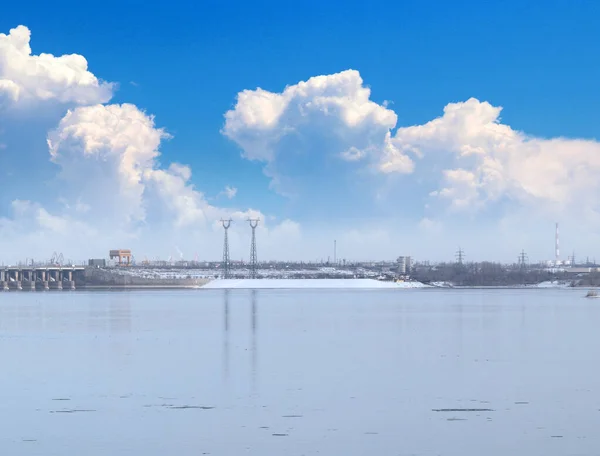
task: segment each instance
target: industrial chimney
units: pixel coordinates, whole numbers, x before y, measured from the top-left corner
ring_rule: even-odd
[[[556,222],[555,229],[555,261],[558,265],[559,259],[559,227],[558,222]]]

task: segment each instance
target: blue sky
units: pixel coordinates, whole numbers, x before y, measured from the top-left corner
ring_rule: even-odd
[[[436,2],[380,2],[373,6],[356,2],[307,2],[287,6],[278,2],[167,2],[103,2],[101,6],[69,2],[33,2],[20,6],[4,6],[0,21],[0,34],[24,24],[31,32],[32,54],[80,54],[88,61],[88,71],[100,80],[116,83],[108,100],[44,102],[0,106],[0,144],[5,166],[0,172],[0,214],[5,232],[15,233],[19,242],[10,242],[11,257],[34,256],[42,249],[70,249],[57,227],[39,226],[39,209],[59,220],[99,227],[98,220],[68,213],[79,198],[82,207],[91,205],[80,196],[94,199],[89,190],[57,178],[62,165],[50,162],[46,140],[69,109],[85,108],[99,101],[104,105],[130,103],[154,118],[155,125],[172,135],[161,140],[153,169],[167,169],[172,162],[188,165],[192,173],[187,183],[203,194],[204,214],[185,229],[170,227],[165,219],[177,220],[175,213],[159,210],[150,195],[163,201],[166,189],[156,190],[146,181],[142,204],[148,210],[131,225],[118,225],[109,237],[95,233],[98,242],[91,247],[83,237],[73,256],[101,255],[112,242],[133,245],[147,256],[165,256],[176,247],[188,257],[200,250],[202,257],[219,257],[220,232],[211,219],[232,212],[260,211],[265,220],[263,257],[302,256],[314,259],[326,256],[335,237],[348,258],[392,258],[403,253],[434,259],[450,259],[458,243],[471,250],[473,258],[492,257],[509,261],[524,247],[535,258],[552,257],[552,221],[560,220],[566,245],[593,256],[597,227],[596,203],[588,196],[599,190],[592,176],[598,164],[597,151],[600,61],[594,58],[600,38],[600,5],[594,2]],[[338,83],[334,76],[352,68],[370,91],[369,102],[398,116],[393,124],[365,123],[344,131],[334,116],[298,116],[289,109],[270,135],[276,160],[249,160],[240,136],[226,134],[224,114],[235,109],[237,93],[260,88],[274,94],[316,76],[330,76],[331,87]],[[496,138],[447,131],[473,119],[459,120],[425,135],[412,129],[399,136],[396,131],[425,124],[443,115],[444,106],[473,99],[504,110],[485,122],[509,128],[511,159],[502,158],[506,145]],[[414,163],[414,171],[379,172],[388,129],[396,147]],[[343,149],[359,144],[369,149],[366,166],[338,158]],[[466,170],[476,176],[477,195],[464,193],[466,175],[444,174],[453,169]],[[30,219],[17,220],[13,200],[29,201]],[[116,210],[108,204],[85,212],[103,221]],[[466,146],[480,150],[475,161],[457,157]],[[14,72],[10,75],[0,59],[0,78],[21,84]],[[556,145],[551,138],[590,139],[583,147],[569,141]],[[239,134],[256,137],[266,131],[244,125]],[[245,255],[247,232],[239,230],[240,257]],[[34,245],[29,239],[52,239],[53,247]],[[312,99],[292,100],[293,108],[311,106]],[[221,193],[227,185],[238,189],[231,200]],[[352,105],[353,92],[340,95]],[[288,127],[296,133],[277,136]],[[72,200],[65,210],[64,198]]]

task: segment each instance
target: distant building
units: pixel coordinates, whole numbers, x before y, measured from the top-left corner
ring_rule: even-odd
[[[126,249],[119,249],[117,250],[110,250],[109,255],[110,259],[118,259],[118,265],[125,265],[130,266],[132,259],[132,254],[130,250]]]
[[[546,262],[545,260],[546,267],[551,268],[558,268],[566,266],[572,266],[572,262],[569,260],[564,261],[560,260],[547,260]]]
[[[598,268],[590,267],[570,267],[572,268],[567,268],[564,270],[566,273],[575,274],[596,273],[598,272]]]
[[[88,266],[93,267],[102,268],[106,267],[106,259],[89,259],[88,262]]]
[[[412,260],[410,256],[399,256],[397,259],[398,269],[398,273],[404,275],[410,273],[412,265]]]

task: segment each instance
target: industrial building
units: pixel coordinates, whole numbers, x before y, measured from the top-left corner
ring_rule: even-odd
[[[118,265],[123,266],[130,266],[132,262],[132,255],[131,250],[125,249],[120,249],[116,250],[110,250],[109,254],[110,260],[118,259]]]
[[[92,267],[101,268],[105,268],[107,264],[106,259],[89,259],[88,262],[88,266]]]

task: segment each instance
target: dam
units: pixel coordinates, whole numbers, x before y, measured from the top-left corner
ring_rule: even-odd
[[[108,267],[104,268],[85,266],[73,266],[45,265],[43,266],[0,266],[0,291],[34,291],[57,290],[96,289],[151,288],[185,288],[202,286],[211,281],[212,277],[208,278],[206,274],[186,270],[184,275],[178,270],[142,269],[136,269],[125,267]]]
[[[85,267],[69,266],[42,266],[44,267],[10,266],[6,267],[0,266],[0,291],[19,290],[26,290],[30,291],[41,290],[74,290],[76,287],[76,280],[81,280]]]

